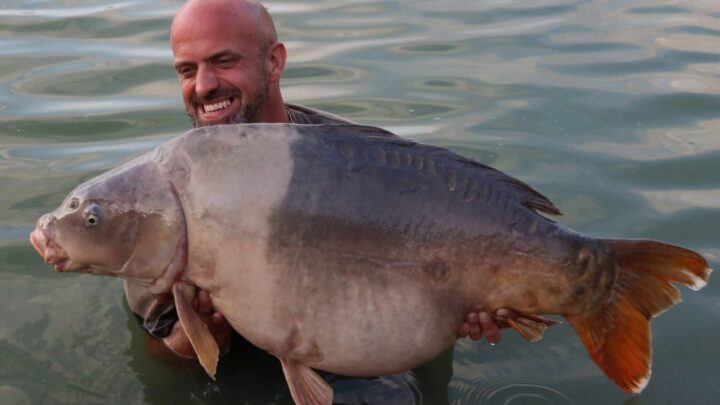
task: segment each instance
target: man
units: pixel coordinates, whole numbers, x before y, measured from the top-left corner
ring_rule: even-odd
[[[328,113],[284,103],[280,88],[280,79],[285,68],[286,50],[283,43],[278,41],[272,18],[261,4],[252,0],[189,0],[174,18],[171,29],[171,43],[185,107],[194,127],[209,125],[264,122],[269,123],[335,124],[351,122]],[[194,358],[195,354],[177,318],[169,298],[163,302],[153,301],[141,286],[126,282],[126,293],[131,309],[141,318],[144,329],[154,336],[148,340],[148,350],[157,356]],[[479,340],[484,333],[489,342],[495,343],[500,340],[499,326],[487,312],[472,312],[466,316],[466,322],[459,326],[458,336]],[[201,291],[195,305],[224,352],[228,350],[232,330],[221,314],[214,312],[208,294]],[[517,313],[503,308],[495,316],[499,318],[516,318]]]

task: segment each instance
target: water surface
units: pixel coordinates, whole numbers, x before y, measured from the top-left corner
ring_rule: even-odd
[[[689,247],[703,253],[717,269],[720,263],[720,5],[715,0],[671,1],[447,1],[310,0],[267,3],[290,55],[283,83],[285,100],[327,110],[362,123],[381,126],[412,139],[448,147],[514,175],[546,194],[565,213],[560,222],[596,236],[656,238]],[[118,280],[52,273],[33,252],[26,239],[38,216],[54,208],[76,184],[158,145],[188,128],[171,62],[168,33],[170,19],[179,6],[177,1],[7,0],[0,2],[0,377],[2,403],[288,403],[286,390],[272,366],[262,367],[263,358],[224,368],[217,383],[211,383],[197,366],[167,367],[146,356],[141,333],[126,308]],[[684,289],[684,303],[654,321],[654,370],[651,383],[641,396],[629,398],[608,381],[591,361],[567,323],[548,332],[544,342],[530,345],[508,330],[499,346],[462,340],[456,346],[447,397],[452,404],[641,404],[714,403],[720,395],[720,288],[715,282],[697,294]]]

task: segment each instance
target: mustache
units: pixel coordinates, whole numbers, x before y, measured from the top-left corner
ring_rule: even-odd
[[[230,97],[239,98],[241,97],[241,93],[235,89],[227,87],[219,88],[211,91],[201,98],[195,94],[190,101],[194,104],[206,104],[220,98],[226,98]]]

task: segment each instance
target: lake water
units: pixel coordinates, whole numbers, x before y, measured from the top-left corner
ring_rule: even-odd
[[[720,265],[720,3],[716,0],[664,1],[490,1],[458,0],[430,1],[316,0],[267,3],[290,55],[283,83],[286,100],[334,112],[361,123],[380,126],[412,139],[448,147],[514,175],[544,193],[565,213],[560,222],[596,236],[656,238],[696,249],[717,269]],[[198,366],[166,367],[147,356],[142,334],[125,306],[119,280],[53,273],[31,248],[26,238],[39,215],[56,207],[74,186],[185,131],[190,125],[182,107],[168,43],[168,27],[179,1],[35,0],[0,0],[0,404],[288,403],[287,392],[276,371],[263,368],[268,359],[249,358],[234,366],[222,365],[218,383],[210,383]],[[590,360],[568,323],[549,330],[541,343],[529,344],[509,330],[499,345],[463,340],[456,344],[447,395],[452,404],[717,404],[720,393],[720,285],[716,281],[697,294],[683,288],[685,302],[654,321],[654,367],[652,380],[641,396],[629,397],[614,386]],[[450,370],[429,368],[430,378],[445,379]],[[431,393],[424,403],[435,403]]]

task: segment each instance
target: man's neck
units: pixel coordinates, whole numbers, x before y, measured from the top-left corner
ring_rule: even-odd
[[[281,95],[278,94],[273,97],[269,97],[265,104],[265,108],[262,109],[254,121],[257,123],[287,123],[291,122],[290,117]]]

